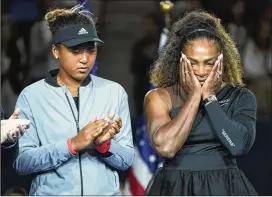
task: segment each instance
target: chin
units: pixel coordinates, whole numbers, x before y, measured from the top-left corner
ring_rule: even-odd
[[[88,73],[79,73],[81,74],[77,74],[76,76],[73,76],[74,79],[78,81],[82,81],[90,74]]]

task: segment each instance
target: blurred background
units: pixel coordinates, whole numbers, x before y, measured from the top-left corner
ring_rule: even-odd
[[[98,53],[96,75],[117,82],[123,86],[128,94],[135,144],[135,160],[133,166],[126,172],[120,172],[120,183],[123,194],[143,195],[143,191],[152,175],[160,164],[160,160],[151,148],[147,140],[142,107],[144,95],[150,88],[148,72],[157,55],[160,48],[167,40],[167,32],[172,22],[179,18],[187,11],[199,8],[210,11],[222,19],[222,23],[235,41],[240,52],[246,86],[255,94],[258,104],[257,134],[255,143],[249,154],[238,159],[238,164],[250,180],[260,195],[272,195],[272,123],[271,119],[272,111],[272,105],[271,26],[272,0],[172,0],[173,8],[162,7],[159,0],[87,0],[84,7],[90,10],[97,18],[98,33],[105,44],[98,49]],[[13,112],[17,97],[23,88],[36,81],[44,78],[48,71],[58,66],[51,53],[51,34],[43,18],[48,9],[57,7],[70,8],[83,0],[1,0],[1,103],[7,117]],[[12,169],[13,152],[1,150],[1,195],[27,195],[32,176],[17,176]]]

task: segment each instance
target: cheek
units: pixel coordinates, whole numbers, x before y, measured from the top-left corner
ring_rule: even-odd
[[[192,66],[192,69],[195,74],[198,70],[198,67],[196,66]]]
[[[77,58],[73,56],[66,56],[66,57],[61,59],[61,63],[64,67],[71,68],[75,66],[77,61]]]
[[[67,64],[71,64],[73,62],[77,61],[77,56],[71,53],[67,52],[68,53],[62,54],[61,59],[61,60]]]
[[[209,73],[211,72],[213,67],[210,66],[206,68],[206,72]]]
[[[96,59],[96,53],[94,54],[90,54],[88,58],[89,60],[89,62],[93,63]]]

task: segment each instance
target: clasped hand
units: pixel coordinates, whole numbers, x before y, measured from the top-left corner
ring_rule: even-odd
[[[119,133],[122,126],[122,121],[119,116],[114,119],[114,115],[112,115],[104,119],[106,122],[104,126],[101,127],[102,131],[94,140],[94,145],[100,145],[111,139],[118,133]],[[97,121],[98,120],[97,118],[93,121]]]
[[[109,140],[118,133],[119,133],[122,126],[122,120],[118,116],[116,117],[113,115],[107,117],[102,119],[96,118],[88,123],[79,133],[78,135],[73,138],[72,137],[71,143],[73,150],[78,151],[82,150],[88,146],[92,144],[98,146],[104,143]]]

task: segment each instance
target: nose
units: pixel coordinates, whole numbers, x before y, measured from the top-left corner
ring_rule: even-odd
[[[198,65],[200,66],[196,66],[198,67],[194,69],[196,75],[202,78],[203,78],[208,75],[208,73],[206,67],[202,65]]]
[[[81,55],[80,62],[80,63],[85,64],[87,64],[88,60],[88,55],[89,55],[87,51],[83,51]]]

